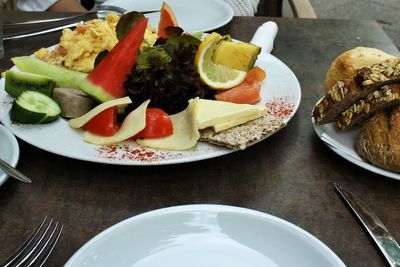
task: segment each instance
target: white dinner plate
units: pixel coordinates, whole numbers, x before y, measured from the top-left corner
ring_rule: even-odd
[[[19,146],[17,141],[15,137],[7,128],[0,124],[0,158],[14,167],[16,166],[19,159]],[[0,185],[1,185],[7,180],[8,176],[6,173],[4,173],[0,168]]]
[[[36,125],[14,123],[10,121],[9,113],[13,100],[4,90],[4,79],[0,79],[0,121],[18,137],[28,143],[46,151],[60,155],[76,159],[100,163],[123,165],[157,165],[174,164],[195,161],[212,158],[228,154],[236,151],[203,142],[199,142],[194,149],[186,151],[170,151],[147,148],[139,146],[133,141],[128,141],[114,145],[106,146],[100,146],[87,143],[83,141],[83,130],[70,128],[67,120],[61,118],[54,122],[48,124]],[[261,86],[261,100],[259,105],[268,107],[271,115],[287,124],[294,115],[299,107],[301,96],[301,91],[299,83],[293,72],[282,62],[272,55],[265,53],[261,53],[258,57],[256,64],[266,71],[267,77],[263,82]],[[262,139],[266,139],[270,135],[266,136]]]
[[[320,125],[316,124],[312,117],[312,121],[314,129],[320,139],[324,133],[331,140],[335,143],[336,147],[334,147],[324,142],[328,147],[340,156],[349,161],[365,169],[370,171],[387,177],[396,179],[400,181],[400,173],[389,171],[373,165],[367,162],[363,161],[356,151],[355,144],[356,137],[357,137],[361,127],[355,127],[350,130],[342,131],[337,128],[334,122],[328,124]]]
[[[169,0],[166,1],[175,13],[179,26],[189,32],[206,32],[220,27],[228,23],[233,18],[233,10],[228,4],[221,0]],[[111,5],[120,7],[130,11],[139,11],[160,10],[162,5],[163,0],[108,0],[103,3],[103,5]],[[159,21],[160,13],[146,14],[149,19],[149,24],[157,29]]]
[[[107,229],[92,239],[74,254],[64,267],[92,266],[101,267],[154,267],[158,266],[167,267],[198,267],[203,266],[212,267],[216,266],[243,267],[291,267],[295,266],[318,267],[344,267],[344,264],[333,251],[315,237],[293,224],[279,218],[260,212],[248,209],[221,205],[189,205],[160,209],[142,214],[123,221]]]

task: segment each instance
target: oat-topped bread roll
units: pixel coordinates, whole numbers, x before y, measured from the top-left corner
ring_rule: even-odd
[[[327,92],[323,99],[314,107],[312,115],[317,124],[323,124],[332,122],[337,118],[339,114],[352,105],[372,92],[381,88],[386,85],[396,84],[400,84],[400,58],[395,57],[379,63],[365,66],[357,70],[352,79],[339,80],[339,81],[335,83],[331,90]]]
[[[394,58],[395,56],[386,53],[380,50],[375,48],[363,47],[357,47],[343,53],[336,58],[331,65],[327,73],[324,84],[324,88],[327,93],[331,90],[337,81],[342,80],[349,79],[353,78],[356,73],[357,69],[361,68],[365,66],[375,64],[391,58]]]
[[[356,149],[360,156],[365,160],[370,162],[374,165],[393,171],[400,172],[400,106],[396,106],[396,107],[387,112],[378,112],[365,123],[358,136],[356,142]]]

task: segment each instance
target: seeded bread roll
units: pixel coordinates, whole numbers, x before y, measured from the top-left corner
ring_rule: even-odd
[[[338,56],[331,65],[327,73],[324,84],[324,89],[327,94],[339,80],[352,79],[355,75],[358,69],[368,65],[376,64],[388,59],[396,57],[380,50],[375,48],[363,47],[357,47],[347,51]]]
[[[379,167],[393,171],[400,172],[400,106],[397,106],[388,112],[378,112],[365,123],[360,132],[356,140],[356,148],[359,155],[365,160]]]

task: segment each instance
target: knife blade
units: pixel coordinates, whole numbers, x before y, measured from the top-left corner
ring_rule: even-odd
[[[390,266],[395,267],[400,267],[400,247],[394,238],[389,232],[385,226],[369,207],[364,203],[363,203],[359,197],[345,189],[334,183],[336,189],[360,221],[375,242],[382,253],[388,262]]]

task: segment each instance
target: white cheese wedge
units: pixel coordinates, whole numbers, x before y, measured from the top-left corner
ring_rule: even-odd
[[[179,113],[170,116],[173,124],[173,134],[170,136],[158,138],[139,139],[135,141],[140,145],[149,147],[154,148],[168,150],[188,150],[192,148],[196,145],[198,140],[200,136],[197,127],[194,111],[194,105],[190,104],[187,108]]]
[[[204,129],[212,126],[215,132],[219,132],[227,129],[244,123],[248,121],[256,119],[266,114],[267,112],[267,108],[248,104],[238,104],[227,102],[211,100],[201,99],[197,98],[190,101],[191,103],[195,105],[195,111],[198,129]]]
[[[138,133],[145,128],[146,122],[146,110],[150,100],[148,100],[143,103],[137,108],[127,115],[127,116],[122,123],[118,131],[112,136],[102,136],[98,135],[85,131],[84,136],[84,141],[89,143],[101,145],[105,145],[117,143],[123,141],[132,137]]]
[[[120,98],[108,101],[100,104],[85,114],[77,118],[69,120],[69,126],[73,128],[79,128],[83,126],[94,117],[100,113],[101,112],[109,108],[122,105],[126,105],[132,103],[131,99],[127,96],[127,97]]]

